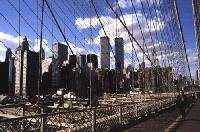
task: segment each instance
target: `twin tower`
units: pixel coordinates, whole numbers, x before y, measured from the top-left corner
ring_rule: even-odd
[[[102,37],[100,38],[101,52],[101,69],[110,69],[110,50],[111,48],[110,41],[109,37],[105,36],[106,37]],[[124,69],[124,42],[123,38],[115,38],[115,57],[114,55],[115,63],[115,69],[121,71]]]

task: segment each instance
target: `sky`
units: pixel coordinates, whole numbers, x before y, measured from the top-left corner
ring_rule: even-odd
[[[176,28],[174,27],[175,19],[172,10],[167,9],[172,1],[173,0],[133,0],[133,4],[136,10],[133,10],[131,0],[118,0],[118,4],[120,7],[123,14],[123,18],[115,0],[109,0],[112,7],[116,10],[120,18],[125,20],[127,26],[139,44],[143,47],[144,51],[150,55],[154,46],[157,53],[157,57],[161,66],[171,65],[170,64],[167,59],[170,59],[172,63],[174,58],[177,58],[178,63],[183,64],[181,56],[178,54],[177,45],[174,44],[175,39],[180,41],[176,34],[178,34]],[[49,4],[61,27],[74,53],[79,54],[95,53],[100,57],[100,37],[105,35],[104,31],[92,5],[88,0],[48,0]],[[38,42],[39,44],[39,34],[41,27],[41,0],[0,0],[0,39],[7,47],[11,48],[14,53],[19,44],[22,40],[23,36],[27,36],[32,50],[37,51],[39,50]],[[125,59],[125,66],[127,66],[133,62],[134,67],[137,68],[138,64],[142,62],[144,55],[144,60],[149,67],[149,62],[135,42],[133,42],[137,56],[134,54],[132,58],[133,49],[132,44],[125,28],[121,25],[119,20],[116,21],[116,17],[103,0],[94,1],[95,6],[106,33],[109,37],[113,49],[114,51],[114,37],[123,37],[124,41]],[[197,68],[197,58],[192,10],[192,0],[177,0],[183,31],[192,75],[194,79],[196,75],[195,73]],[[43,38],[43,46],[47,57],[52,55],[51,47],[53,42],[65,42],[57,27],[46,5],[45,4],[44,15]],[[2,62],[5,58],[5,54],[6,48],[0,43],[0,59]],[[111,67],[114,68],[114,58],[111,51]],[[178,68],[177,72],[184,72],[185,68],[182,71]],[[165,52],[164,47],[170,47]],[[21,16],[19,20],[19,8]],[[19,37],[19,32],[20,30],[21,37]],[[139,29],[141,25],[142,30]]]

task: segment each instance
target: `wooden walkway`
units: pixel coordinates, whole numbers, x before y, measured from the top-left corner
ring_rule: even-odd
[[[131,126],[123,130],[123,132],[161,132],[165,131],[165,130],[169,125],[173,123],[175,119],[179,116],[179,112],[177,108],[173,108],[156,116],[146,120],[134,125],[134,124]]]
[[[147,132],[145,131],[152,132],[192,132],[200,132],[200,98],[192,107],[187,109],[188,112],[186,116],[185,120],[182,120],[178,109],[176,108],[167,112],[161,114],[155,117],[132,126],[124,130],[124,132],[133,132],[131,131],[138,132]]]
[[[194,105],[191,109],[186,117],[186,119],[182,121],[179,127],[176,131],[179,132],[200,132],[200,98]]]

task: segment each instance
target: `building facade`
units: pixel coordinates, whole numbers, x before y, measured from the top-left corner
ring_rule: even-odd
[[[15,95],[20,96],[22,96],[23,78],[23,68],[26,68],[23,65],[24,56],[24,52],[28,50],[29,50],[29,44],[26,37],[25,37],[19,47],[16,49],[15,56],[14,64],[15,68]]]
[[[14,61],[15,73],[15,95],[20,96],[22,96],[26,98],[31,98],[37,94],[38,88],[39,67],[39,53],[35,52],[29,50],[29,45],[26,37],[25,37],[22,42],[20,46],[17,48],[15,56],[16,56]]]
[[[198,53],[198,64],[197,79],[198,79],[200,80],[199,76],[200,78],[200,1],[198,0],[193,0],[193,11],[194,23],[195,31],[196,41],[196,45]]]
[[[23,76],[22,85],[23,83],[22,92],[22,96],[27,98],[27,97],[31,98],[36,95],[38,94],[38,85],[39,69],[39,53],[28,50],[27,49],[24,53],[23,62],[23,68],[22,72]]]
[[[7,62],[0,62],[0,94],[8,94],[9,90],[8,83],[8,79],[9,75],[8,77],[9,71],[9,63]]]
[[[60,66],[62,65],[63,61],[68,60],[68,47],[66,45],[59,43],[54,43],[53,46],[53,51],[52,66],[52,90],[55,91],[58,89],[59,89],[60,75]]]
[[[110,39],[106,36],[107,37],[102,37],[100,38],[101,52],[101,69],[106,69],[106,68],[110,69]]]
[[[98,68],[98,59],[97,55],[93,54],[88,54],[87,57],[87,64],[90,63],[92,63],[94,69]]]
[[[122,71],[124,68],[124,42],[123,38],[115,38],[115,59],[116,57],[115,64],[116,70]]]
[[[81,66],[80,67],[80,68],[85,67],[87,58],[86,59],[86,55],[81,55],[77,56],[77,64],[78,66],[77,67]]]

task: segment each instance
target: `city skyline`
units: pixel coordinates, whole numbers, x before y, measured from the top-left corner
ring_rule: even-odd
[[[199,33],[200,0],[0,0],[0,131],[39,131],[44,132],[49,131],[70,132],[88,131],[92,132],[105,131],[115,132],[128,131],[154,132],[161,131],[199,131],[200,118],[200,58]]]
[[[69,27],[73,30],[74,33],[78,34],[75,36],[67,30],[66,24],[60,22],[64,29],[66,33],[67,38],[70,38],[70,44],[77,48],[73,48],[74,52],[78,54],[78,52],[83,54],[90,53],[95,53],[99,56],[100,55],[99,44],[99,35],[104,36],[102,29],[99,23],[96,19],[97,19],[94,11],[91,12],[92,18],[92,26],[95,27],[92,32],[93,34],[93,39],[95,44],[91,45],[94,50],[93,52],[89,44],[85,44],[86,42],[90,43],[90,29],[89,20],[90,16],[89,13],[81,13],[81,8],[80,11],[74,11],[74,14],[70,14],[70,12],[64,12],[62,15],[68,22]],[[178,5],[180,10],[181,20],[183,27],[190,64],[193,78],[196,76],[197,60],[195,49],[195,39],[193,35],[194,29],[188,27],[184,25],[190,25],[189,27],[193,27],[192,14],[192,4],[186,0],[185,2],[178,0]],[[0,32],[0,39],[4,42],[11,48],[14,53],[16,47],[18,47],[18,42],[19,40],[16,33],[9,24],[5,22],[4,18],[0,17],[1,21],[0,26],[3,27]],[[48,45],[48,47],[44,46],[46,56],[51,56],[52,54],[50,49],[52,43],[57,41],[62,42],[63,40],[55,25],[51,26],[52,22],[49,20],[48,15],[45,15],[44,21],[46,25],[49,25],[49,30],[53,29],[54,35],[57,37],[52,39],[51,34],[47,31],[48,29],[44,28],[45,30],[44,40]],[[37,51],[39,47],[36,45],[37,39],[36,41],[37,36],[26,23],[22,17],[21,20],[21,32],[22,36],[26,35],[33,49]],[[14,25],[17,30],[18,28],[18,21],[13,21],[14,19],[18,20],[18,15],[16,11],[11,7],[10,3],[16,6],[18,5],[18,1],[8,2],[4,0],[2,4],[5,10],[1,12],[5,14],[9,13],[13,14],[12,17],[8,16],[9,21]],[[32,13],[27,5],[30,5],[31,1],[26,1],[28,2],[21,1],[21,9],[28,12],[23,12],[22,16],[37,30],[37,21],[36,16]],[[102,8],[98,7],[100,11],[102,11],[101,18],[103,22],[106,18],[112,23],[109,25],[104,24],[105,28],[110,29],[107,31],[113,31],[109,28],[115,24],[115,19],[113,15],[103,1],[96,2],[97,5],[102,4]],[[130,44],[127,40],[127,36],[123,36],[123,32],[119,28],[118,36],[120,37],[124,37],[125,41],[124,50],[125,48],[125,66],[127,67],[128,64],[131,64],[131,55]],[[124,18],[127,19],[131,19],[130,1],[122,0],[118,0],[123,12],[125,13]],[[137,1],[134,1],[135,7],[136,5],[137,15],[141,17],[141,23],[145,16],[141,12],[141,2]],[[0,60],[4,60],[5,54],[5,49],[1,44],[0,49]],[[111,40],[111,45],[115,46],[114,45],[114,38],[113,33],[108,35]],[[111,52],[111,68],[114,68],[115,62]],[[74,1],[68,3],[68,8],[73,12],[73,6],[70,9],[69,6],[70,5],[75,5]],[[30,7],[36,12],[36,2],[32,2],[34,5]],[[63,8],[59,0],[58,2],[50,2],[50,4],[58,4],[62,8]],[[34,21],[29,21],[29,17],[35,17]],[[40,6],[38,8],[38,15],[41,16],[40,12],[41,12]],[[90,9],[87,1],[84,6]],[[136,31],[136,33],[138,29],[137,25],[133,25]],[[142,55],[139,51],[140,61],[142,60]],[[154,1],[153,0],[149,2],[150,7]],[[59,11],[59,6],[53,7]],[[111,1],[112,5],[115,7],[114,1]],[[134,57],[134,63],[137,65],[136,59]],[[70,22],[67,17],[67,16],[72,18]],[[76,5],[77,8],[80,8],[80,5]],[[189,9],[190,10],[188,13],[184,13]],[[132,23],[129,23],[129,27],[131,27]],[[48,11],[47,7],[45,7],[45,10]],[[38,25],[40,25],[40,21],[38,21]],[[82,40],[84,36],[86,40]],[[120,26],[119,21],[117,26]],[[56,18],[59,18],[58,14]],[[2,26],[6,24],[8,26]],[[138,37],[141,38],[140,34]],[[39,0],[39,5],[41,4]],[[85,34],[85,36],[80,35]],[[82,44],[84,44],[84,48]]]

